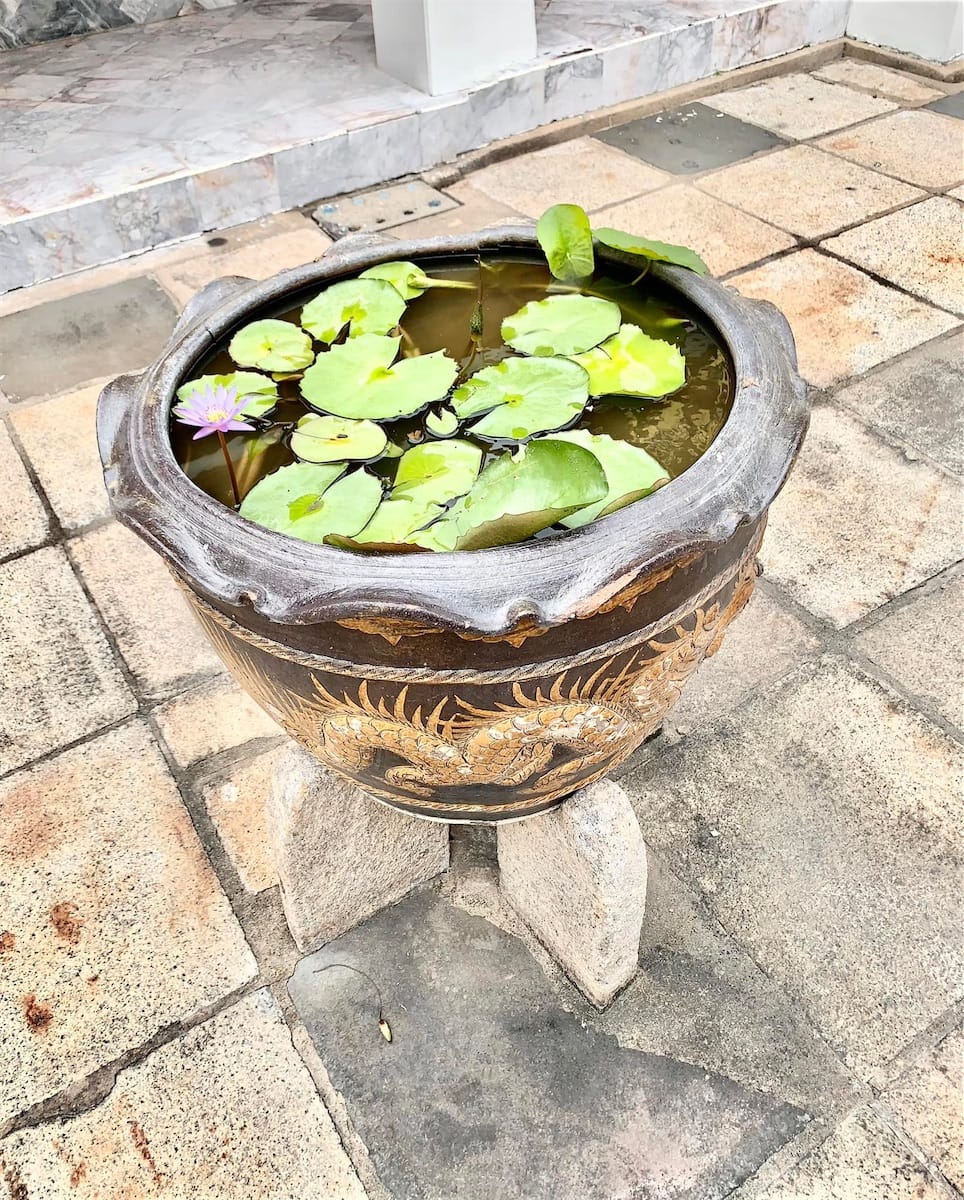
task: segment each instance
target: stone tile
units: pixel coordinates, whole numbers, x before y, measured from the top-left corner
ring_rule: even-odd
[[[149,1055],[145,1060],[120,1072],[110,1096],[88,1112],[9,1136],[0,1146],[9,1186],[24,1195],[60,1200],[81,1196],[144,1197],[160,1194],[204,1200],[282,1200],[366,1200],[364,1192],[304,1064],[297,1055],[279,1009],[267,991],[259,991]]]
[[[964,1189],[964,1127],[961,1120],[961,1098],[964,1093],[964,1033],[959,1029],[950,1034],[925,1058],[906,1072],[883,1093],[882,1099],[896,1114],[905,1130],[958,1190]]]
[[[826,1141],[802,1160],[787,1176],[770,1186],[766,1193],[766,1200],[946,1200],[946,1191],[900,1141],[891,1129],[868,1106],[860,1109],[836,1129]]]
[[[759,159],[733,166],[702,178],[698,186],[705,191],[803,237],[815,239],[889,209],[925,196],[920,190],[807,146],[794,146]],[[806,180],[806,187],[800,187],[801,180]]]
[[[964,729],[964,653],[956,640],[948,637],[948,631],[958,629],[964,621],[964,579],[959,577],[939,579],[910,603],[889,614],[879,623],[865,630],[854,639],[858,649],[951,723]]]
[[[865,1079],[963,996],[960,873],[964,857],[958,781],[964,760],[961,747],[891,693],[843,661],[829,658],[803,667],[703,733],[652,757],[621,782],[634,799],[646,839],[667,858],[672,869],[699,889],[722,924],[778,985],[795,997],[833,1047]]]
[[[6,429],[0,426],[0,477],[4,482],[4,501],[0,516],[0,557],[11,555],[42,543],[48,537],[49,525],[47,515]]]
[[[7,695],[0,712],[0,772],[7,772],[133,713],[136,703],[114,661],[112,652],[61,549],[50,547],[13,561],[0,568],[0,676],[6,681]]]
[[[714,1198],[727,1194],[800,1127],[802,1114],[792,1107],[712,1073],[660,1055],[621,1048],[614,1038],[592,1031],[558,1005],[546,979],[522,942],[478,917],[472,917],[426,890],[381,913],[298,965],[288,989],[385,1187],[394,1195],[440,1199],[460,1195],[482,1200],[522,1194],[529,1200],[573,1196],[604,1200],[633,1193]],[[396,1040],[388,1048],[374,1025],[378,1004],[365,981],[344,970],[315,971],[328,962],[356,963],[380,983]]]
[[[848,231],[824,243],[825,248],[935,304],[953,311],[964,311],[964,258],[960,252],[964,243],[964,206],[951,198],[933,198]]]
[[[15,400],[59,393],[95,379],[145,367],[156,357],[170,336],[176,317],[175,307],[157,284],[145,278],[136,278],[0,317],[0,357],[4,365],[4,394]]]
[[[655,190],[668,180],[667,175],[603,143],[597,138],[584,137],[505,160],[466,176],[465,182],[476,190],[530,217],[537,218],[552,204],[562,202],[577,204],[590,212],[609,204]]]
[[[0,923],[6,931],[4,958],[4,999],[0,1000],[0,1121],[64,1089],[148,1039],[161,1027],[188,1017],[255,977],[256,964],[202,849],[175,786],[145,728],[137,724],[113,731],[0,783]]]
[[[186,767],[200,760],[255,739],[278,736],[284,732],[259,706],[229,678],[223,676],[168,701],[154,710],[154,715],[163,738],[178,764]]]
[[[434,216],[408,222],[389,231],[392,235],[401,240],[443,236],[479,230],[491,224],[500,222],[513,224],[526,223],[523,215],[479,192],[467,182],[461,181],[445,189],[447,193],[459,201],[459,207]]]
[[[899,103],[920,104],[940,97],[945,94],[912,74],[852,58],[840,58],[812,72],[812,76],[825,81],[843,84]]]
[[[680,109],[670,110],[623,124],[598,134],[596,138],[645,162],[674,174],[689,174],[721,167],[782,144],[782,139],[751,125],[735,119],[706,104],[692,103]]]
[[[252,760],[230,768],[226,773],[201,787],[202,796],[220,839],[238,874],[242,884],[249,892],[259,892],[277,884],[278,878],[270,848],[266,815],[266,805],[272,786],[274,768],[287,747],[280,747],[257,756]]]
[[[964,201],[964,185],[951,191],[947,194],[959,200]]]
[[[964,157],[961,152],[961,127],[952,117],[918,109],[899,112],[871,121],[857,129],[844,131],[821,140],[818,146],[843,157],[917,185],[930,188],[945,188],[960,183],[964,177]],[[927,153],[921,153],[921,146],[927,146]]]
[[[960,490],[953,479],[923,461],[909,461],[902,452],[880,441],[853,417],[828,406],[815,409],[803,451],[787,485],[771,509],[767,536],[760,556],[770,579],[784,588],[802,605],[839,628],[846,625],[886,602],[918,585],[959,558]]]
[[[955,117],[964,120],[964,92],[960,91],[945,96],[927,105],[930,110]]]
[[[13,410],[11,420],[50,503],[64,529],[73,531],[109,515],[109,507],[95,435],[95,418],[98,395],[107,380],[99,380],[96,384],[29,407]]]
[[[172,695],[198,676],[217,673],[221,664],[161,558],[134,534],[118,524],[111,523],[69,543],[69,551],[143,695],[152,700]]]
[[[199,173],[190,178],[189,185],[194,204],[200,218],[201,228],[215,230],[244,221],[255,220],[266,212],[278,211],[281,205],[273,163],[270,155],[246,160]]]
[[[684,183],[598,211],[593,224],[638,232],[648,237],[692,247],[703,257],[713,274],[722,275],[795,245],[794,239],[783,232]]]
[[[362,193],[324,201],[312,212],[312,218],[330,237],[338,239],[352,232],[388,233],[392,228],[456,207],[457,201],[432,187],[423,180],[410,180]]]
[[[769,299],[785,313],[794,331],[802,376],[814,385],[824,389],[931,339],[959,324],[956,319],[880,284],[859,271],[812,250],[803,250],[734,277],[730,282],[746,296]]]
[[[783,136],[800,140],[827,133],[893,110],[896,106],[893,102],[822,81],[803,74],[779,75],[746,88],[724,92],[706,98],[706,103],[736,118],[762,127]]]
[[[149,255],[140,255],[75,272],[69,275],[9,291],[0,296],[0,317],[89,291],[95,290],[142,275],[147,269],[144,265]],[[0,241],[0,253],[4,247]]]
[[[964,414],[960,401],[964,391],[964,342],[958,330],[949,337],[930,342],[877,371],[856,380],[835,393],[835,402],[851,409],[864,421],[899,439],[952,471],[964,474]]]

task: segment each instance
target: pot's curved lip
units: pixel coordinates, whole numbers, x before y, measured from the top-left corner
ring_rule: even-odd
[[[773,305],[747,299],[711,279],[668,265],[654,265],[653,272],[704,314],[727,347],[735,368],[736,390],[730,415],[709,450],[686,472],[645,500],[582,528],[547,539],[472,552],[362,555],[291,539],[252,524],[196,487],[181,470],[171,450],[168,422],[173,392],[186,371],[244,318],[294,292],[341,277],[378,262],[490,249],[537,248],[533,227],[496,226],[474,235],[405,242],[367,236],[343,239],[319,261],[285,271],[262,283],[232,279],[212,288],[220,303],[204,312],[205,296],[185,313],[168,350],[143,376],[122,378],[105,390],[98,413],[98,433],[108,488],[116,515],[160,552],[179,573],[212,598],[232,606],[247,605],[271,621],[296,624],[381,614],[491,633],[505,632],[523,620],[548,626],[591,611],[638,576],[688,552],[701,551],[728,540],[740,526],[760,518],[782,486],[808,426],[807,390],[798,375],[790,327]],[[598,258],[623,263],[633,260],[600,247]]]

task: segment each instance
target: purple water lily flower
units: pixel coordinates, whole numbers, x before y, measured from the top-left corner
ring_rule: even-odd
[[[238,397],[236,389],[228,386],[206,384],[203,388],[194,392],[185,400],[174,407],[173,412],[177,420],[185,424],[200,427],[193,437],[193,441],[215,432],[220,433],[231,431],[250,431],[255,428],[252,424],[238,419],[249,397]]]

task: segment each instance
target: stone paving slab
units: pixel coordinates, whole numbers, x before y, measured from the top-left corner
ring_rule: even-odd
[[[252,760],[233,767],[226,773],[204,784],[201,793],[219,837],[238,874],[243,886],[250,892],[258,892],[279,883],[270,847],[265,807],[272,787],[273,772],[280,757],[288,747],[283,746],[257,756]]]
[[[907,73],[869,62],[850,58],[842,58],[820,67],[811,73],[815,78],[831,82],[844,84],[899,103],[920,104],[939,99],[945,94],[923,80]]]
[[[221,663],[161,558],[133,533],[113,521],[68,543],[68,550],[120,650],[142,696],[152,700],[163,699],[182,690],[199,677],[219,672]]]
[[[953,117],[920,109],[893,113],[853,129],[834,134],[821,140],[819,146],[853,161],[926,188],[949,188],[964,180],[964,157],[961,152],[962,136],[960,125]],[[927,153],[919,152],[922,145],[927,147]]]
[[[646,236],[667,242],[691,246],[702,256],[713,274],[724,275],[794,246],[795,240],[777,228],[687,185],[677,185],[600,210],[595,216],[595,224],[630,230],[646,230]]]
[[[12,400],[57,394],[92,380],[145,368],[157,355],[171,334],[177,313],[170,299],[154,281],[136,278],[26,311],[0,317],[0,359],[3,363],[2,392]]]
[[[867,423],[883,431],[888,437],[898,439],[953,472],[964,474],[964,406],[960,403],[964,390],[964,336],[958,331],[948,337],[930,342],[877,370],[838,389],[834,396],[835,403],[849,408]]]
[[[933,198],[850,230],[825,242],[826,249],[942,308],[956,312],[964,311],[964,259],[960,253],[964,242],[964,206],[951,198]]]
[[[921,190],[808,146],[793,146],[762,158],[735,165],[700,179],[698,187],[715,196],[802,237],[817,239],[887,210],[926,196]],[[800,187],[801,180],[806,180],[806,187]]]
[[[154,717],[165,742],[179,766],[187,767],[201,760],[256,739],[280,736],[284,731],[229,677],[222,675],[166,702],[154,710]]]
[[[301,962],[289,985],[290,993],[385,1187],[404,1200],[448,1200],[455,1195],[487,1200],[522,1194],[529,1200],[575,1196],[603,1200],[636,1192],[714,1200],[728,1193],[804,1122],[799,1110],[712,1073],[657,1055],[621,1049],[613,1039],[589,1031],[556,1004],[543,975],[520,940],[424,891],[409,898]],[[395,1038],[391,1046],[378,1036],[377,1002],[366,982],[344,969],[312,974],[322,964],[337,961],[359,966],[380,983]]]
[[[742,294],[773,301],[786,315],[794,333],[802,375],[815,386],[824,388],[862,372],[957,326],[957,319],[878,283],[865,274],[808,248],[736,276],[730,281]]]
[[[61,549],[51,546],[0,566],[0,676],[5,680],[6,696],[0,711],[0,772],[6,772],[94,732],[132,713],[137,707],[96,618]]]
[[[893,102],[820,80],[804,74],[780,75],[747,88],[724,92],[708,97],[705,102],[738,119],[758,125],[784,137],[800,140],[826,133],[891,111],[897,107]]]
[[[447,211],[437,216],[407,222],[388,231],[389,235],[397,239],[432,237],[474,232],[489,225],[499,222],[513,224],[525,223],[525,216],[506,205],[496,202],[473,187],[471,183],[465,180],[454,183],[444,190],[459,201],[459,207]]]
[[[837,627],[844,626],[924,581],[960,558],[961,493],[957,480],[922,460],[912,461],[900,450],[882,443],[851,415],[823,405],[812,413],[810,432],[793,474],[770,510],[768,531],[760,557],[770,578],[812,612]]]
[[[0,1161],[11,1197],[68,1200],[99,1197],[144,1200],[159,1195],[178,1200],[365,1200],[365,1194],[307,1071],[295,1051],[277,1005],[265,990],[250,996],[122,1072],[108,1098],[89,1112],[12,1135],[0,1144]]]
[[[947,95],[927,105],[930,110],[955,117],[964,120],[964,93],[960,92]]]
[[[843,661],[830,658],[806,667],[679,746],[653,756],[621,782],[634,799],[646,839],[667,858],[673,870],[699,889],[726,929],[745,946],[768,975],[793,995],[845,1061],[866,1079],[964,995],[960,881],[964,858],[959,781],[964,762],[961,747],[892,694]]]
[[[89,1073],[149,1039],[163,1026],[185,1019],[249,981],[256,973],[255,962],[196,836],[176,788],[145,728],[133,723],[0,782],[0,920],[4,985],[0,998],[0,1122],[82,1080]]]
[[[0,477],[4,482],[4,502],[0,512],[0,558],[38,546],[48,538],[49,520],[18,453],[6,429],[0,426]]]

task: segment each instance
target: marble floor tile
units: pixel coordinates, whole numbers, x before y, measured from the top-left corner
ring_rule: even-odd
[[[768,129],[782,136],[795,139],[806,139],[892,111],[896,106],[893,102],[800,74],[778,76],[747,88],[720,93],[706,98],[706,103],[734,117]]]
[[[964,181],[964,155],[962,151],[962,125],[952,117],[923,109],[898,112],[866,123],[858,128],[831,135],[817,143],[820,147],[850,160],[925,188],[947,188]],[[927,146],[927,152],[922,154],[921,147]]]

